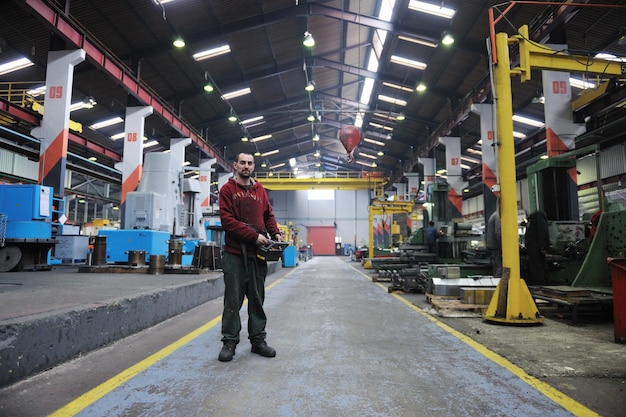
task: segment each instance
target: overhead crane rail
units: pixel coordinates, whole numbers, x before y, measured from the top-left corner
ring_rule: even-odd
[[[309,175],[297,174],[289,172],[256,172],[256,179],[262,183],[264,187],[270,190],[308,190],[312,189],[327,190],[331,189],[336,190],[365,190],[370,189],[375,191],[375,198],[384,197],[384,186],[390,180],[378,172],[366,173],[362,172],[336,171],[332,172],[316,172]]]

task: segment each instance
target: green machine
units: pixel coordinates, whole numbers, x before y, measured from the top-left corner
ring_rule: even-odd
[[[597,152],[597,147],[593,146],[572,151],[562,155],[537,162],[527,168],[531,212],[542,211],[547,215],[551,247],[546,257],[548,276],[548,285],[570,285],[576,287],[611,287],[611,274],[607,258],[623,256],[626,251],[626,238],[623,233],[626,228],[626,209],[620,204],[608,202],[601,192],[598,197],[603,211],[595,225],[588,221],[579,221],[577,184],[570,177],[570,170],[576,169],[576,155]],[[524,273],[524,264],[529,262],[528,258],[521,256],[522,269]],[[589,234],[592,227],[594,232],[592,241]]]

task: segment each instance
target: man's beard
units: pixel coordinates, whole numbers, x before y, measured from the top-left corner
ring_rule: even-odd
[[[243,171],[238,175],[242,178],[246,178],[244,179],[250,178],[251,174],[250,170],[245,172]]]

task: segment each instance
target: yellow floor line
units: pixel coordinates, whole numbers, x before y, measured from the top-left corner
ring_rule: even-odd
[[[600,417],[600,414],[597,413],[546,383],[538,379],[527,374],[524,370],[500,355],[492,351],[480,343],[449,326],[439,320],[419,307],[400,296],[392,293],[391,295],[395,298],[434,323],[444,330],[468,345],[489,359],[512,373],[535,389],[543,394],[575,415],[582,417]],[[352,266],[351,267],[361,275],[371,281],[371,276]],[[381,288],[388,292],[388,288],[380,283],[375,283]]]
[[[74,416],[118,387],[161,360],[165,358],[203,334],[221,322],[222,317],[220,316],[215,318],[152,355],[123,371],[89,391],[69,403],[56,411],[49,415],[49,417],[69,417]],[[266,291],[268,291],[293,272],[292,270],[266,287]],[[248,302],[245,300],[244,305]]]

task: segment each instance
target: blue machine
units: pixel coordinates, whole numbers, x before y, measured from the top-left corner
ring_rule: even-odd
[[[288,245],[284,250],[282,255],[283,265],[285,267],[294,267],[298,265],[298,260],[299,252],[294,245]]]
[[[100,230],[97,235],[107,237],[106,254],[106,263],[125,263],[129,260],[128,251],[146,251],[146,262],[148,262],[150,255],[168,255],[170,236],[170,232],[152,230],[121,229],[123,230]]]
[[[25,269],[51,269],[48,260],[50,250],[56,242],[52,235],[53,191],[51,187],[32,184],[0,184],[0,272],[4,272]]]

